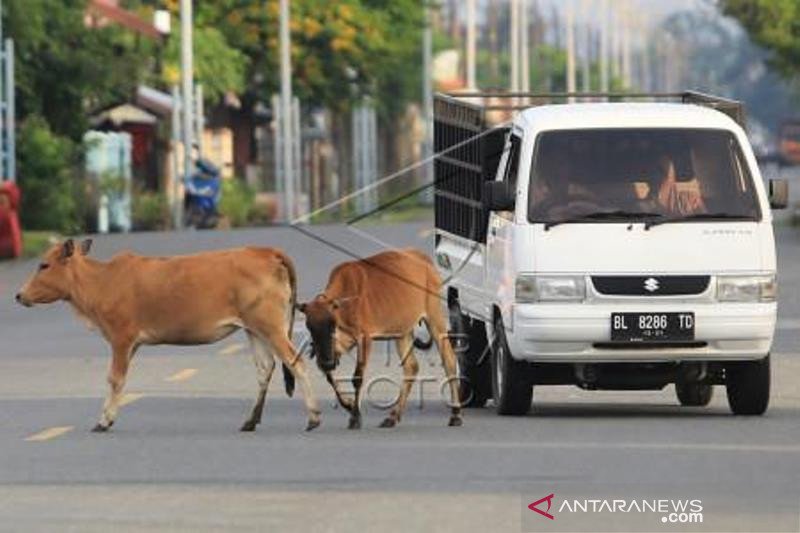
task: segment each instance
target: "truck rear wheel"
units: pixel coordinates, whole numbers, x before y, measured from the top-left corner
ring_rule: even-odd
[[[517,416],[526,414],[530,410],[533,394],[533,387],[528,375],[528,365],[523,362],[516,361],[512,356],[507,343],[505,331],[502,320],[499,316],[495,318],[492,345],[492,378],[494,400],[498,414],[503,415],[512,415]]]
[[[711,384],[694,382],[679,382],[675,382],[675,388],[678,400],[682,406],[689,406],[698,407],[707,406],[710,402],[713,396],[713,388]]]
[[[461,403],[462,407],[475,408],[484,407],[488,399],[492,396],[491,373],[491,366],[487,352],[488,348],[484,323],[477,320],[472,320],[462,313],[458,303],[454,302],[449,306],[451,331],[450,335],[451,343],[458,359]]]
[[[728,401],[731,411],[737,415],[760,415],[765,412],[769,404],[770,388],[770,356],[768,355],[764,358],[759,360],[730,362],[725,365],[725,377]]]

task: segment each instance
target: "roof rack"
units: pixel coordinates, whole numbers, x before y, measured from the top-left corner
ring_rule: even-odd
[[[746,124],[744,104],[739,101],[695,91],[688,91],[672,93],[628,93],[582,92],[549,93],[505,92],[493,91],[487,92],[459,92],[441,93],[436,96],[461,100],[468,99],[488,98],[493,100],[487,105],[481,105],[478,101],[473,104],[486,110],[508,111],[521,110],[537,106],[571,102],[577,100],[621,102],[646,100],[653,101],[675,101],[681,103],[699,105],[715,109],[727,115],[744,128]],[[506,99],[511,101],[503,103]]]

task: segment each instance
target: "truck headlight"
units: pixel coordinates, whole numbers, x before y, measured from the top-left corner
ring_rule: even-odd
[[[515,290],[515,295],[517,303],[530,303],[544,301],[581,301],[585,299],[586,290],[584,276],[544,276],[522,275],[516,279]]]
[[[775,275],[761,275],[757,276],[719,276],[717,279],[717,300],[725,302],[772,302],[776,301],[777,295],[777,281]]]

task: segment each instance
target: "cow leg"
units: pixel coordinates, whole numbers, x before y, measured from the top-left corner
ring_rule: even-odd
[[[362,334],[358,340],[356,365],[353,377],[353,383],[355,395],[348,424],[348,429],[361,429],[361,414],[360,410],[361,402],[361,394],[365,370],[370,355],[371,345],[371,337]]]
[[[261,335],[273,346],[275,355],[280,359],[284,366],[290,370],[298,382],[300,382],[303,389],[304,400],[308,414],[308,422],[306,430],[310,431],[319,426],[321,413],[303,361],[286,335],[286,331],[276,328],[265,328]]]
[[[136,347],[132,342],[119,342],[112,345],[113,354],[107,379],[109,386],[109,392],[104,402],[102,413],[99,421],[92,430],[94,432],[105,432],[112,426],[117,416],[122,393],[126,379],[130,361],[135,351]]]
[[[429,300],[429,305],[433,310],[428,317],[432,335],[443,364],[447,381],[450,387],[451,395],[451,415],[448,426],[460,426],[464,423],[461,417],[461,410],[459,388],[459,379],[457,373],[457,360],[447,333],[447,327],[441,309],[441,305],[438,298],[434,297]]]
[[[261,422],[266,395],[268,388],[275,366],[275,362],[269,346],[262,340],[256,336],[248,332],[248,337],[250,342],[253,359],[258,374],[259,390],[257,397],[250,416],[241,427],[241,431],[254,431],[257,425]]]
[[[401,417],[404,412],[408,397],[418,373],[419,367],[413,348],[413,334],[396,339],[396,345],[399,357],[400,357],[404,375],[404,381],[397,401],[389,416],[381,423],[380,427],[385,428],[393,427],[400,421]]]
[[[346,398],[343,395],[334,377],[332,372],[325,372],[326,379],[333,389],[336,396],[337,400],[341,406],[349,412],[352,412],[353,406],[354,403],[352,399]]]

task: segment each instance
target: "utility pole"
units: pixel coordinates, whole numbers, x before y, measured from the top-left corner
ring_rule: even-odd
[[[434,180],[433,169],[434,165],[431,159],[433,155],[433,99],[432,76],[432,16],[430,3],[426,2],[424,14],[425,16],[423,36],[423,85],[422,89],[423,99],[423,112],[424,134],[422,155],[424,163],[425,175],[424,179],[426,184],[432,184]],[[426,198],[433,199],[429,192]]]
[[[600,90],[604,93],[608,93],[610,89],[609,76],[609,0],[601,0],[600,15]]]
[[[466,0],[466,85],[468,90],[473,91],[477,88],[476,77],[476,8],[476,0]]]
[[[194,125],[193,114],[195,110],[193,95],[194,90],[193,83],[193,39],[192,35],[193,27],[192,0],[181,0],[180,8],[181,30],[181,81],[182,93],[181,98],[182,112],[182,127],[184,158],[183,178],[188,179],[192,172],[193,163],[192,157]],[[175,221],[178,228],[182,227],[182,212],[183,204],[182,199],[175,197]]]
[[[280,15],[279,26],[280,48],[280,84],[281,90],[280,97],[282,124],[282,153],[285,187],[285,217],[288,222],[294,218],[295,210],[295,186],[293,162],[292,131],[292,90],[290,48],[290,36],[289,27],[290,11],[289,0],[280,0]]]
[[[580,29],[582,43],[581,64],[581,85],[582,91],[587,93],[591,91],[590,67],[592,44],[592,27],[588,20],[583,20]],[[583,14],[582,19],[588,15],[591,7],[591,0],[582,0],[581,5],[581,10]]]
[[[574,93],[576,90],[576,72],[574,22],[574,14],[572,2],[567,5],[565,18],[566,26],[566,39],[567,63],[566,61],[567,93]],[[568,101],[572,104],[575,100],[574,97],[569,97]]]
[[[520,0],[510,0],[510,26],[509,30],[510,38],[509,48],[510,54],[510,88],[511,92],[518,92],[519,90],[519,25],[519,4]]]
[[[2,0],[0,0],[0,63],[3,67],[0,71],[0,104],[1,110],[0,115],[3,119],[0,128],[0,182],[7,179],[12,183],[16,181],[16,131],[15,82],[15,62],[14,41],[10,38],[3,39],[2,12]]]
[[[627,0],[623,0],[621,8],[621,43],[622,65],[622,76],[624,83],[625,89],[630,89],[632,85],[631,34],[631,15],[630,6]]]
[[[530,92],[530,68],[529,45],[529,26],[528,13],[529,11],[528,0],[520,0],[520,46],[521,50],[520,57],[521,66],[520,71],[521,80],[520,87],[521,91],[526,92]]]

